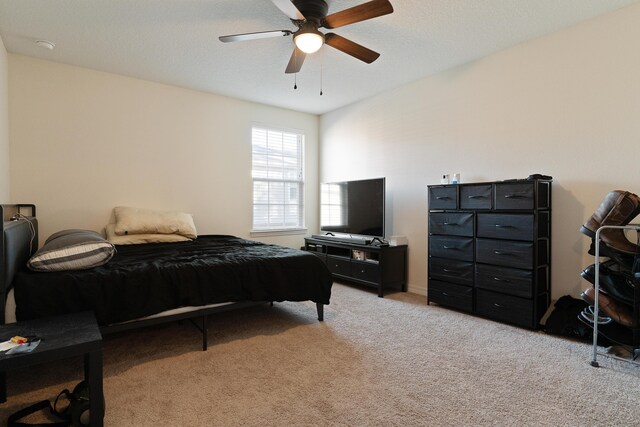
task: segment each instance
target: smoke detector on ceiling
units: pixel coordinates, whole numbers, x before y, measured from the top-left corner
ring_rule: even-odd
[[[55,47],[55,43],[52,42],[47,40],[38,40],[34,43],[38,46],[45,49],[49,50],[53,50]]]

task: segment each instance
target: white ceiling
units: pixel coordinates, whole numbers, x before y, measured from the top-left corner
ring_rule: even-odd
[[[376,62],[367,64],[327,46],[307,58],[297,78],[298,89],[294,91],[294,76],[283,73],[293,49],[291,36],[232,43],[218,42],[218,36],[231,34],[295,28],[288,18],[269,0],[0,0],[0,34],[7,51],[54,61],[238,98],[310,113],[321,114],[421,78],[431,75],[639,1],[635,0],[391,0],[395,10],[392,14],[332,30],[382,54]],[[328,0],[330,14],[359,4],[367,0]],[[39,39],[51,40],[57,47],[51,51],[37,47],[34,42]],[[324,94],[320,97],[321,69]]]

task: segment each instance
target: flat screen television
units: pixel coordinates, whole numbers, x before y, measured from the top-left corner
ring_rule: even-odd
[[[384,238],[385,234],[385,178],[326,183],[321,184],[321,195],[320,206],[321,210],[320,221],[320,229],[324,234],[333,233],[368,236]]]

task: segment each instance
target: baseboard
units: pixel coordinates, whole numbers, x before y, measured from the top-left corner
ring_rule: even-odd
[[[417,286],[409,284],[407,287],[407,290],[408,292],[424,296],[426,296],[426,286]]]

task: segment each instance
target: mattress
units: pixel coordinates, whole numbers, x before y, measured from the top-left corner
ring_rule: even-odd
[[[34,272],[24,268],[17,273],[13,281],[16,305],[16,319],[22,320],[87,310],[93,310],[100,325],[108,325],[159,314],[171,310],[242,301],[310,301],[329,305],[332,277],[325,264],[313,254],[299,250],[244,239],[232,236],[208,235],[186,242],[116,246],[117,252],[106,265],[88,270],[60,272]]]

